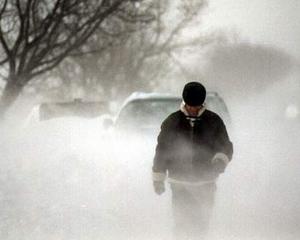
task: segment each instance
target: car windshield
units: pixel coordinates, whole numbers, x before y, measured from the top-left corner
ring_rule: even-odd
[[[134,100],[128,103],[121,111],[116,121],[116,125],[119,126],[133,127],[140,128],[155,127],[159,126],[166,117],[173,112],[177,111],[180,108],[181,98],[169,98],[167,99],[140,99]],[[222,118],[228,119],[228,113],[225,105],[223,101],[219,97],[213,96],[208,96],[206,100],[206,104],[207,108],[220,114]]]
[[[135,100],[126,105],[122,110],[117,120],[117,125],[138,126],[143,127],[160,125],[164,118],[165,118],[171,113],[179,109],[181,99],[177,98],[172,99],[143,99]]]

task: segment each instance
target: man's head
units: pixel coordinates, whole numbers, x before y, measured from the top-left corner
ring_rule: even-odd
[[[201,83],[197,82],[188,82],[184,87],[182,95],[183,99],[183,100],[185,103],[185,107],[188,112],[191,116],[197,116],[197,115],[200,110],[201,109],[206,97],[206,90],[204,86]]]
[[[200,106],[203,104],[206,97],[206,90],[204,86],[201,83],[197,82],[188,82],[184,87],[182,95],[184,101],[187,105],[192,106]]]

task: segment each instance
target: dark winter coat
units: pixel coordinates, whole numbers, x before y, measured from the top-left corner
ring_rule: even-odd
[[[226,128],[221,118],[215,113],[206,109],[197,119],[192,126],[186,115],[181,111],[174,112],[162,123],[155,154],[153,168],[153,173],[163,176],[168,172],[169,178],[181,181],[196,182],[196,181],[209,180],[216,178],[215,172],[213,168],[212,160],[216,154],[225,155],[227,163],[232,157],[233,151],[233,147],[227,133]]]

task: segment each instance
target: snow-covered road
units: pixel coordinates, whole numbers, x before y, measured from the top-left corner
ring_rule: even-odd
[[[0,186],[0,239],[41,239],[45,240],[72,239],[170,239],[172,229],[170,191],[162,196],[156,196],[152,191],[151,172],[152,159],[156,142],[127,135],[123,138],[116,138],[102,130],[97,122],[71,118],[45,122],[26,131],[2,131],[1,139]],[[299,143],[300,126],[299,121],[279,117],[278,111],[268,104],[274,100],[272,92],[256,97],[255,101],[236,103],[231,106],[233,123],[232,139],[234,143],[234,158],[227,170],[219,179],[216,203],[211,224],[210,239],[297,239],[300,235],[297,225],[300,221],[300,178]]]

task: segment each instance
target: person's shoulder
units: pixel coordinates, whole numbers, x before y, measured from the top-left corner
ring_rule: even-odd
[[[179,109],[178,111],[176,111],[167,116],[167,118],[163,121],[162,126],[169,127],[176,125],[176,123],[178,123],[182,117],[182,113],[183,114]]]
[[[166,119],[167,121],[167,119],[171,120],[172,119],[176,119],[181,118],[183,113],[182,114],[181,110],[178,110],[170,114],[169,115]]]
[[[213,120],[219,121],[223,121],[221,117],[215,112],[211,110],[207,109],[203,112],[203,117]]]

